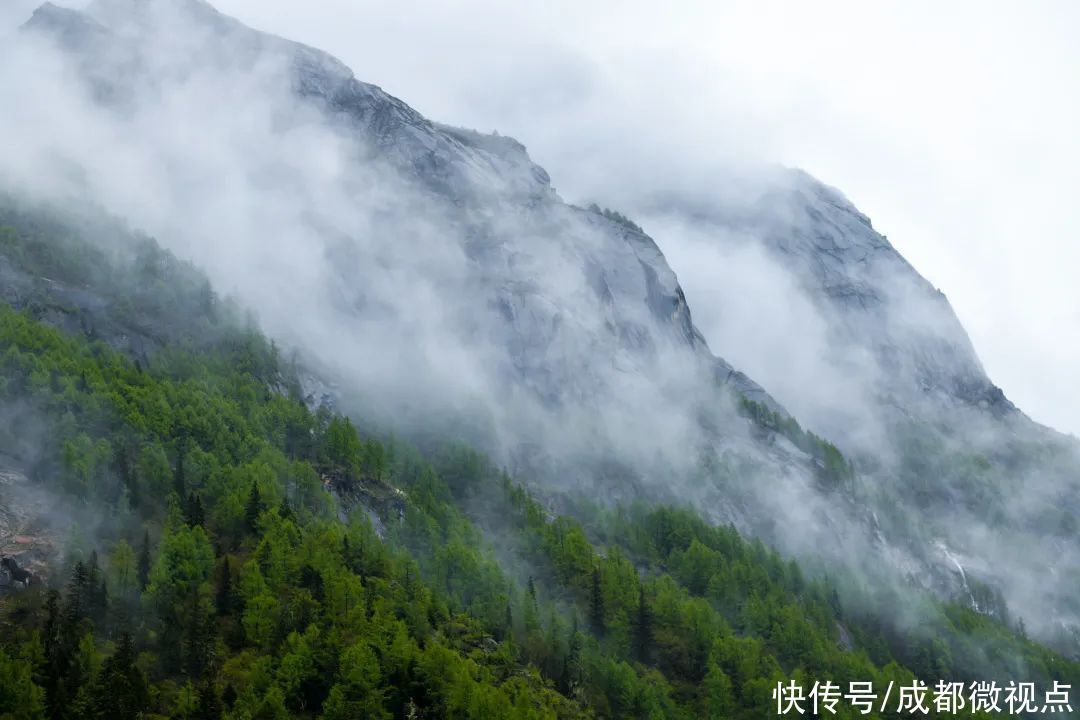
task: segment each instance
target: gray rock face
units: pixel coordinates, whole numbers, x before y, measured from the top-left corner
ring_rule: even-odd
[[[844,196],[801,171],[773,171],[755,200],[737,206],[721,199],[666,198],[658,203],[671,211],[684,214],[701,227],[714,229],[718,242],[749,242],[764,248],[770,258],[791,275],[825,320],[839,359],[863,353],[874,360],[873,388],[869,388],[876,403],[922,417],[932,407],[959,405],[984,409],[1003,417],[1017,411],[986,375],[968,337],[944,295],[921,276]],[[842,438],[851,428],[834,427],[822,429]]]
[[[1006,413],[1015,409],[987,377],[966,334],[944,295],[930,285],[844,197],[808,176],[800,174],[794,192],[767,201],[766,210],[773,218],[784,218],[767,232],[763,240],[802,280],[804,284],[837,317],[837,329],[848,343],[862,343],[879,359],[884,391],[903,403],[912,390]]]

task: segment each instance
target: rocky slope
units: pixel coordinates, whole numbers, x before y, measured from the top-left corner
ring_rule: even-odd
[[[786,363],[819,371],[822,393],[788,382],[772,386],[779,399],[857,460],[863,489],[881,523],[916,538],[956,569],[956,577],[973,605],[987,606],[969,586],[981,583],[1004,590],[1017,612],[1053,624],[1069,624],[1076,609],[1069,588],[1079,563],[1072,518],[1080,504],[1077,470],[1080,466],[1080,444],[1024,416],[987,376],[968,337],[943,293],[928,283],[842,194],[800,171],[780,170],[764,172],[753,189],[740,195],[658,196],[649,203],[659,221],[687,230],[733,257],[757,252],[755,269],[769,286],[761,294],[788,287],[786,302],[814,321],[822,337],[808,331],[788,339]],[[760,338],[744,336],[744,343],[760,342]],[[721,326],[717,334],[728,338],[731,333]]]
[[[719,245],[731,247],[747,245],[763,249],[769,259],[790,276],[806,298],[792,297],[792,302],[809,301],[826,322],[835,365],[861,357],[868,361],[851,380],[863,383],[868,402],[919,417],[934,407],[975,407],[998,417],[1008,417],[1017,411],[986,374],[965,331],[942,292],[925,280],[842,194],[800,171],[777,169],[763,174],[755,191],[738,199],[702,195],[696,198],[660,196],[652,203],[658,210],[680,216]],[[840,425],[829,429],[838,437],[849,435],[854,428]]]

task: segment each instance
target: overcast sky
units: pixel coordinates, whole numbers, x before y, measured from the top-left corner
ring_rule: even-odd
[[[436,0],[216,0],[218,8],[254,26],[329,50],[350,65],[360,79],[378,84],[435,120],[513,135],[526,144],[567,200],[596,199],[618,207],[630,184],[654,183],[656,189],[707,181],[711,167],[736,160],[767,161],[802,168],[843,191],[926,277],[947,294],[967,329],[990,375],[1020,407],[1041,422],[1080,435],[1080,218],[1074,206],[1080,195],[1080,92],[1080,3],[1062,2],[744,2],[440,2]],[[679,250],[657,237],[678,273]],[[6,11],[20,12],[31,3],[13,0]],[[687,289],[691,306],[709,301]]]

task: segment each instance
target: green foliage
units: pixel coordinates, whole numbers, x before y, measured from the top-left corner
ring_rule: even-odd
[[[781,434],[813,459],[819,480],[826,489],[852,492],[855,475],[854,467],[833,444],[802,428],[796,420],[792,417],[770,409],[764,405],[743,396],[739,398],[739,411],[762,429]]]
[[[96,554],[76,564],[63,592],[30,589],[19,600],[42,609],[22,616],[27,639],[40,627],[43,648],[37,664],[2,655],[0,690],[33,701],[11,711],[34,717],[132,717],[148,713],[194,717],[401,717],[414,710],[430,716],[575,717],[586,712],[533,671],[526,671],[510,646],[495,642],[483,624],[424,581],[412,558],[382,541],[362,512],[342,526],[319,480],[320,471],[349,482],[387,477],[392,454],[376,442],[362,440],[350,422],[338,417],[320,418],[235,362],[233,340],[198,359],[182,350],[160,354],[142,369],[102,344],[70,337],[7,308],[0,308],[0,333],[5,399],[28,404],[57,431],[54,442],[37,459],[41,466],[66,468],[52,488],[107,512],[123,501],[132,504],[130,517],[103,525],[91,543],[109,548],[107,568],[98,567]],[[494,561],[479,561],[471,549],[476,533],[466,534],[442,548],[443,578],[465,592],[470,571],[500,577]],[[506,605],[505,579],[495,597],[474,598],[484,617],[500,617]],[[178,498],[176,476],[181,446],[188,499]],[[256,338],[244,344],[248,353],[273,353]],[[308,442],[287,441],[297,427],[307,428]],[[251,363],[267,371],[273,361]]]
[[[34,670],[32,662],[23,658],[10,656],[6,650],[0,648],[0,718],[10,718],[14,720],[37,720],[45,718],[44,690],[34,682]]]
[[[594,213],[601,215],[606,218],[639,233],[644,233],[641,227],[624,215],[614,210],[606,208],[602,208],[594,203],[589,206],[589,210]]]

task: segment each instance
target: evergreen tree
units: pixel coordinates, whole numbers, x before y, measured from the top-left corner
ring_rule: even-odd
[[[183,642],[184,646],[184,664],[187,674],[192,678],[202,678],[210,663],[213,644],[214,630],[211,616],[207,609],[197,608],[189,614],[187,631]]]
[[[508,599],[505,606],[505,613],[502,640],[512,640],[514,633],[513,614],[511,602]]]
[[[223,714],[222,701],[213,682],[209,680],[207,680],[199,684],[197,705],[194,716],[195,720],[220,720]]]
[[[42,643],[44,655],[47,659],[52,658],[56,645],[59,641],[60,619],[60,593],[54,589],[49,589],[45,604],[46,616],[42,631]]]
[[[252,481],[245,509],[245,521],[248,530],[253,533],[258,530],[258,520],[264,508],[260,493],[256,482]]]
[[[231,563],[227,555],[222,561],[215,596],[215,608],[218,615],[223,616],[227,616],[232,613],[234,604],[234,593],[231,569]]]
[[[65,597],[61,618],[61,638],[70,639],[75,636],[77,627],[86,615],[90,583],[90,574],[85,563],[77,561],[73,568],[71,577],[66,588]]]
[[[564,657],[564,661],[559,680],[560,691],[570,696],[575,686],[580,682],[583,644],[583,638],[578,627],[578,619],[575,613],[567,644],[567,651]]]
[[[180,447],[177,452],[177,458],[174,476],[174,489],[178,498],[183,499],[187,494],[185,468],[185,449],[186,443],[181,443]]]
[[[538,631],[540,626],[538,600],[537,599],[535,586],[533,578],[529,576],[527,586],[527,594],[525,600],[525,606],[523,616],[525,634],[530,635]]]
[[[237,692],[231,683],[225,685],[225,687],[222,693],[221,700],[223,706],[225,710],[232,710],[237,700]]]
[[[104,720],[135,720],[141,717],[148,703],[148,692],[145,678],[135,663],[135,652],[131,635],[125,630],[122,634],[116,650],[103,664],[91,692],[91,705],[94,717]]]
[[[589,626],[592,633],[599,638],[603,637],[606,628],[605,621],[605,614],[601,572],[599,566],[594,566],[592,574],[589,598]]]
[[[283,497],[278,509],[279,517],[285,520],[295,522],[296,517],[286,498]]]
[[[184,512],[185,523],[191,528],[197,525],[201,526],[205,523],[204,511],[200,495],[196,493],[190,493],[188,497]]]
[[[633,633],[632,640],[635,659],[643,663],[648,663],[650,656],[653,639],[652,632],[652,618],[645,594],[644,585],[640,585],[636,614],[633,623]]]
[[[152,562],[150,550],[150,543],[148,530],[146,530],[140,548],[137,567],[139,587],[140,590],[145,590],[148,584]]]

